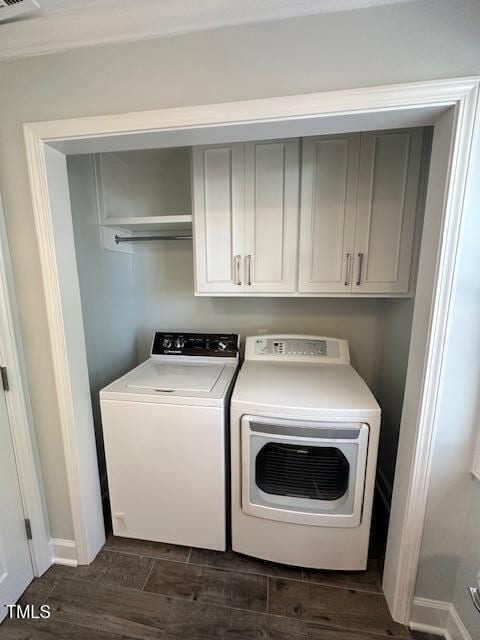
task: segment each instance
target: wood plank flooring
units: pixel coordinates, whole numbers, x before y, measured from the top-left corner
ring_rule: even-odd
[[[49,604],[52,616],[47,620],[7,620],[0,627],[0,640],[228,640],[381,640],[386,638],[402,640],[411,638],[408,629],[392,621],[381,590],[379,571],[375,561],[371,560],[367,572],[351,573],[303,570],[244,557],[230,551],[226,553],[111,537],[92,565],[75,568],[55,565],[40,578],[35,579],[19,601],[23,604]]]

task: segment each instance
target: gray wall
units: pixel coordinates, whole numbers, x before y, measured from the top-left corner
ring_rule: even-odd
[[[407,368],[414,303],[414,299],[391,299],[385,301],[385,308],[378,373],[377,396],[382,408],[382,425],[380,437],[378,466],[381,472],[380,483],[385,496],[389,501],[392,493],[400,425]]]
[[[370,385],[375,390],[381,346],[378,336],[382,335],[384,300],[313,299],[273,298],[241,298],[195,297],[193,279],[193,254],[191,242],[179,241],[164,243],[137,244],[135,248],[134,268],[139,304],[139,327],[138,340],[139,358],[145,358],[151,345],[152,332],[157,328],[176,329],[232,330],[247,335],[268,332],[312,333],[345,338],[350,341],[352,362]]]
[[[29,190],[21,124],[27,121],[119,112],[305,92],[474,74],[480,72],[480,3],[476,0],[423,0],[400,5],[224,29],[163,39],[83,49],[0,64],[0,85],[3,91],[0,106],[0,187],[4,200],[38,441],[45,480],[52,535],[61,538],[72,538],[72,523],[69,505],[42,285]]]
[[[478,586],[478,576],[480,565],[480,486],[477,480],[475,484],[471,479],[470,486],[470,492],[468,496],[467,513],[461,547],[461,552],[458,564],[452,600],[462,620],[466,626],[473,640],[480,640],[479,614],[466,594],[466,585]],[[480,417],[476,424],[480,423]]]
[[[466,590],[468,584],[475,585],[480,567],[480,482],[471,475],[474,454],[480,431],[480,286],[478,252],[480,244],[480,138],[475,148],[471,188],[465,197],[465,221],[459,249],[459,262],[453,298],[453,310],[449,339],[447,343],[444,378],[440,386],[438,403],[439,431],[436,439],[428,504],[416,589],[416,595],[453,603],[467,625],[473,640],[480,640],[479,616],[473,607]]]
[[[102,489],[106,490],[106,477],[102,434],[100,424],[99,390],[107,384],[136,365],[136,339],[137,319],[132,254],[104,251],[101,241],[96,200],[93,160],[91,156],[71,156],[68,160],[68,170],[77,263],[80,284],[90,384]]]
[[[455,396],[457,389],[461,404],[460,411],[453,417],[457,422],[453,430],[460,433],[460,442],[455,443],[459,457],[459,465],[457,475],[452,484],[455,498],[464,506],[465,516],[462,539],[459,547],[452,547],[458,551],[457,570],[452,601],[473,640],[480,640],[480,629],[479,616],[466,592],[467,585],[480,586],[480,481],[469,474],[472,467],[472,454],[480,455],[480,427],[480,280],[478,272],[478,248],[480,244],[480,163],[480,140],[477,140],[474,176],[471,184],[472,188],[466,199],[468,213],[464,236],[456,302],[458,310],[452,333],[451,349],[454,354],[452,370],[453,386],[445,391]],[[427,533],[438,524],[430,517],[427,522]],[[452,423],[445,425],[444,433],[452,433]],[[465,346],[458,348],[459,338]],[[457,544],[458,538],[452,541]],[[460,376],[455,378],[455,372]]]

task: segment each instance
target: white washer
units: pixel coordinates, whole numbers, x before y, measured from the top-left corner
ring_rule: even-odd
[[[113,528],[114,535],[220,550],[226,549],[226,455],[229,396],[238,365],[239,337],[235,334],[157,333],[154,338],[150,359],[100,391],[102,421]]]
[[[241,553],[277,562],[313,568],[349,570],[366,569],[380,424],[380,408],[366,384],[350,364],[348,343],[344,340],[314,336],[274,335],[247,337],[245,361],[237,379],[231,401],[232,542],[233,549]]]

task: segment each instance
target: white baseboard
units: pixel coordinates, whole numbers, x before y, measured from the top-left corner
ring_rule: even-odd
[[[447,640],[472,640],[472,639],[460,618],[453,604],[451,603],[416,597],[413,601],[411,616],[410,627],[412,630],[425,632],[442,636]]]
[[[447,629],[446,634],[448,640],[472,640],[470,635],[459,615],[455,607],[452,605],[447,625]]]
[[[427,633],[440,634],[445,635],[448,620],[450,613],[451,604],[446,602],[437,601],[419,597],[415,597],[412,605],[410,627],[411,629]]]
[[[50,541],[50,545],[53,563],[56,564],[71,566],[75,567],[78,566],[76,547],[75,541],[63,539],[51,538]]]

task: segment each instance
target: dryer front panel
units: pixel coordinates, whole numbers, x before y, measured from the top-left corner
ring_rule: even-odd
[[[335,423],[285,420],[245,415],[241,421],[242,489],[242,510],[249,515],[280,521],[317,526],[356,527],[361,523],[369,431],[368,425],[363,423]]]

